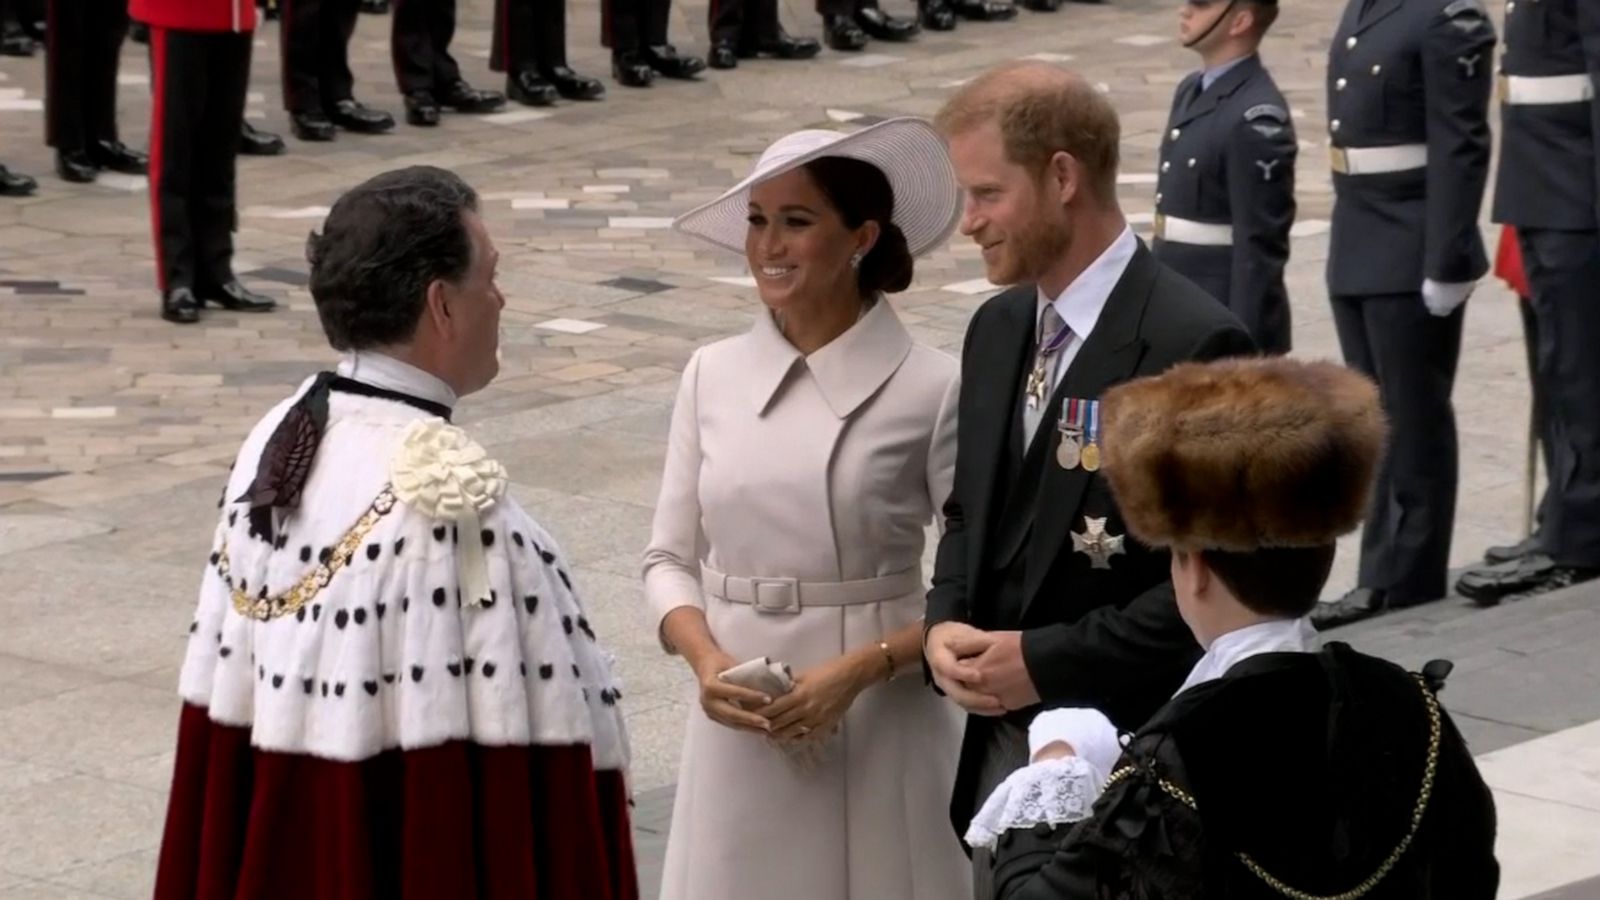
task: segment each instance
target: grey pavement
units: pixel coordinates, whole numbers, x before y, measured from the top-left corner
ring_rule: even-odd
[[[0,615],[0,897],[148,897],[172,757],[176,672],[221,480],[246,428],[297,381],[330,361],[305,285],[304,239],[341,190],[386,167],[425,162],[456,168],[483,193],[485,216],[502,252],[506,360],[499,383],[462,403],[460,419],[511,471],[518,497],[562,540],[598,629],[618,654],[634,745],[641,875],[656,883],[691,682],[681,663],[663,656],[647,626],[637,585],[677,374],[696,345],[747,328],[755,307],[742,262],[666,231],[667,220],[740,178],[771,139],[804,126],[846,128],[897,114],[931,115],[955,84],[1002,60],[1029,56],[1065,62],[1103,85],[1124,115],[1123,203],[1138,231],[1148,233],[1155,154],[1173,87],[1194,61],[1173,45],[1171,0],[1116,0],[998,24],[964,23],[956,32],[803,63],[762,61],[641,92],[610,84],[606,101],[478,117],[448,116],[443,126],[313,145],[292,141],[286,157],[242,160],[238,268],[247,281],[282,300],[280,313],[254,317],[211,311],[202,326],[180,330],[157,319],[144,180],[114,177],[83,187],[54,180],[42,138],[42,61],[0,58],[0,162],[42,177],[37,198],[0,201]],[[1598,592],[1578,590],[1479,612],[1454,599],[1346,630],[1354,644],[1413,664],[1440,655],[1458,662],[1445,697],[1477,752],[1549,747],[1600,716]],[[1462,490],[1452,561],[1463,566],[1520,530],[1527,386],[1515,300],[1487,281],[1472,302],[1455,398],[1463,437]],[[1289,3],[1264,52],[1293,108],[1301,137],[1300,212],[1290,272],[1298,356],[1339,358],[1322,279],[1329,201],[1320,69],[1338,3]],[[957,352],[968,316],[987,295],[975,249],[959,238],[919,263],[916,283],[893,302],[920,340]],[[398,111],[388,63],[387,19],[363,16],[353,47],[360,98]],[[258,126],[287,131],[279,104],[276,27],[258,33],[249,114]],[[120,122],[130,143],[143,144],[150,105],[142,49],[130,44],[123,57]],[[470,79],[488,87],[489,0],[463,0],[456,46]],[[606,74],[594,5],[570,10],[569,45],[579,71]],[[676,6],[673,37],[685,50],[705,48],[704,2]],[[1531,871],[1519,896],[1558,886],[1531,870],[1565,871],[1530,847],[1510,847]],[[808,4],[784,5],[792,32],[818,31]],[[1346,546],[1328,594],[1351,587],[1355,564]],[[1600,874],[1576,865],[1567,881]]]

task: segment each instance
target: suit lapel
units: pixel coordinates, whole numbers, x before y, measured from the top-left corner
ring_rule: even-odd
[[[1027,576],[1024,588],[1024,618],[1051,567],[1069,543],[1072,526],[1080,519],[1079,510],[1089,483],[1096,475],[1080,467],[1067,471],[1055,463],[1054,454],[1060,438],[1056,427],[1065,398],[1098,399],[1109,388],[1131,377],[1147,349],[1139,330],[1157,270],[1154,258],[1142,242],[1112,292],[1094,328],[1059,385],[1039,429],[1049,429],[1046,459],[1040,481],[1033,533],[1027,545]]]
[[[999,474],[1012,462],[1004,458],[1011,449],[1012,408],[1017,400],[1024,368],[1032,363],[1037,291],[1017,289],[1001,308],[998,325],[999,333],[985,355],[978,395],[990,400],[983,405],[985,419],[979,426],[979,488],[972,494],[973,508],[968,511],[968,528],[982,529],[985,542],[989,538],[988,529]]]

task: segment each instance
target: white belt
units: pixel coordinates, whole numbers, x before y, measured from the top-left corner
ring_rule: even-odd
[[[1423,168],[1427,167],[1427,146],[1423,143],[1397,146],[1356,148],[1330,147],[1331,165],[1334,172],[1347,175],[1363,175],[1396,172]]]
[[[1162,240],[1171,242],[1205,246],[1231,246],[1233,242],[1232,224],[1203,223],[1156,213],[1154,220],[1154,235]]]
[[[805,607],[839,607],[887,601],[920,592],[923,588],[921,570],[917,568],[869,579],[842,582],[808,581],[783,577],[741,577],[727,575],[702,565],[702,585],[707,593],[730,602],[751,605],[761,612],[798,614]]]
[[[1589,102],[1595,97],[1594,83],[1586,72],[1567,75],[1539,77],[1501,75],[1498,80],[1498,94],[1501,102],[1511,105],[1548,105]]]

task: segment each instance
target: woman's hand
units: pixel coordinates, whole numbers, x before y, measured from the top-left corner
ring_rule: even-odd
[[[760,692],[727,683],[718,678],[718,674],[735,666],[738,662],[719,649],[706,651],[693,661],[692,666],[699,683],[701,707],[711,720],[732,729],[766,735],[771,731],[768,718],[750,710],[772,705],[772,698]]]
[[[842,656],[796,675],[794,690],[755,712],[771,724],[771,735],[780,740],[793,740],[827,736],[838,725],[858,695],[872,681],[864,673],[864,659],[859,655]],[[881,657],[876,666],[882,667]]]

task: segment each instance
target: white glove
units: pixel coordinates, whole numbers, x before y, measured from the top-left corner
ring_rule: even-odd
[[[1122,752],[1116,728],[1104,714],[1091,708],[1062,708],[1049,710],[1036,716],[1029,728],[1029,747],[1030,759],[1046,746],[1057,741],[1063,741],[1074,747],[1074,754],[1094,766],[1102,779],[1108,776]]]
[[[1447,317],[1466,301],[1475,288],[1477,282],[1443,283],[1425,279],[1422,288],[1422,298],[1430,313],[1437,317]]]
[[[988,798],[967,830],[964,839],[971,847],[993,850],[1002,834],[1009,830],[1030,828],[1038,824],[1060,825],[1088,818],[1096,801],[1104,788],[1104,779],[1089,762],[1075,755],[1029,765],[1011,774]]]

